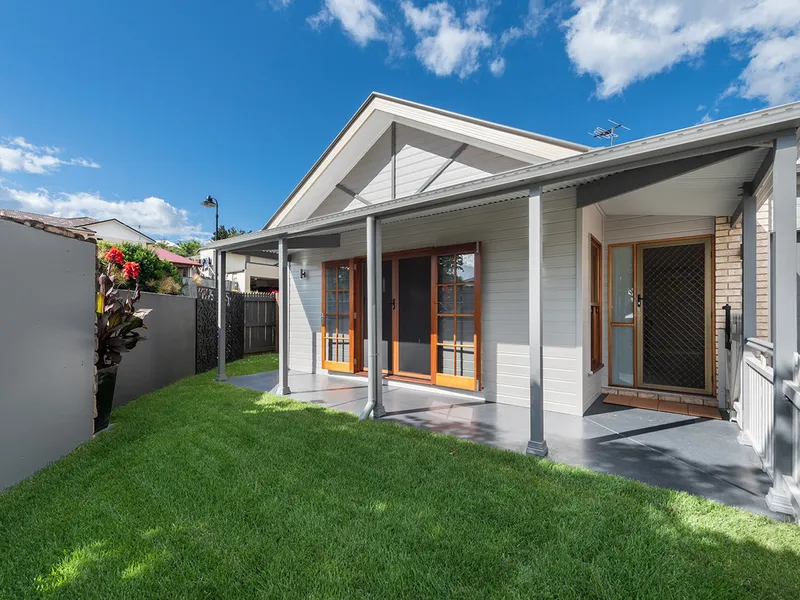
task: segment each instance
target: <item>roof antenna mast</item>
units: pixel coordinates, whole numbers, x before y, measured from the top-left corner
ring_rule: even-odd
[[[630,128],[627,127],[610,119],[608,121],[612,124],[611,127],[596,127],[593,132],[589,133],[593,138],[609,140],[611,146],[614,146],[614,140],[620,135],[616,132],[618,128],[630,131]]]

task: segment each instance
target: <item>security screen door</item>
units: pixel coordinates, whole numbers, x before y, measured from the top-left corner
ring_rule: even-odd
[[[635,302],[638,314],[637,341],[637,386],[712,394],[713,371],[712,292],[712,259],[710,238],[700,238],[692,240],[674,240],[636,245],[637,292]]]

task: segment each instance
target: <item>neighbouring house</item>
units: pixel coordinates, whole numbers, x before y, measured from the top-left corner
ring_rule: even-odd
[[[196,273],[198,273],[201,266],[200,263],[189,258],[181,256],[163,248],[153,247],[154,251],[160,259],[171,263],[177,268],[182,278],[183,277],[190,277]]]
[[[235,253],[227,253],[226,262],[226,280],[231,282],[233,290],[243,292],[265,292],[277,289],[278,285],[278,277],[277,256],[272,253],[264,253],[259,256]],[[215,252],[206,248],[202,248],[199,255],[204,277],[212,280],[215,276]]]
[[[800,402],[791,395],[797,339],[797,129],[800,124],[800,102],[608,147],[593,148],[378,94],[371,95],[260,231],[208,244],[203,251],[226,254],[228,270],[235,255],[256,259],[278,254],[280,393],[288,393],[288,371],[367,374],[370,403],[381,416],[381,378],[464,390],[483,400],[529,407],[531,424],[530,454],[547,454],[543,410],[581,415],[604,393],[641,397],[659,406],[688,404],[729,409],[741,424],[759,397],[778,437],[767,431],[771,450],[764,452],[774,481],[771,506],[783,512],[799,511],[798,468],[800,449]],[[718,365],[729,361],[724,305],[741,313],[746,355],[762,351],[764,390],[742,385],[741,399],[731,396],[719,380]],[[751,362],[739,362],[744,383]]]
[[[116,219],[104,219],[100,220],[90,217],[65,218],[0,208],[0,214],[19,219],[31,219],[54,226],[72,229],[79,229],[93,233],[96,240],[112,243],[130,242],[145,245],[156,243],[153,239],[134,228]]]

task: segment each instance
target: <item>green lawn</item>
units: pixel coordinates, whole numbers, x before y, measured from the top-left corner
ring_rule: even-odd
[[[0,497],[0,597],[54,596],[67,598],[256,597],[389,597],[728,598],[800,598],[800,529],[687,495],[386,423],[356,421],[356,417],[212,382],[213,373],[191,377],[121,408],[112,415],[114,428]],[[261,356],[229,365],[231,375],[276,368],[275,356]]]

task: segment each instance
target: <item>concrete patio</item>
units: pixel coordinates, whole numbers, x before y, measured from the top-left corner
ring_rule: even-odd
[[[775,518],[782,518],[768,509],[764,498],[771,484],[753,449],[737,444],[738,426],[730,422],[604,404],[599,399],[584,417],[545,412],[545,435],[552,460],[633,479],[652,485],[693,493],[718,502]],[[389,382],[384,388],[384,404],[388,412],[384,419],[518,452],[524,452],[529,436],[529,412],[527,408],[485,402],[475,395]],[[289,372],[289,383],[293,399],[356,414],[360,413],[367,401],[367,378],[353,376],[335,376]],[[270,393],[278,384],[278,371],[229,378],[233,385]]]

